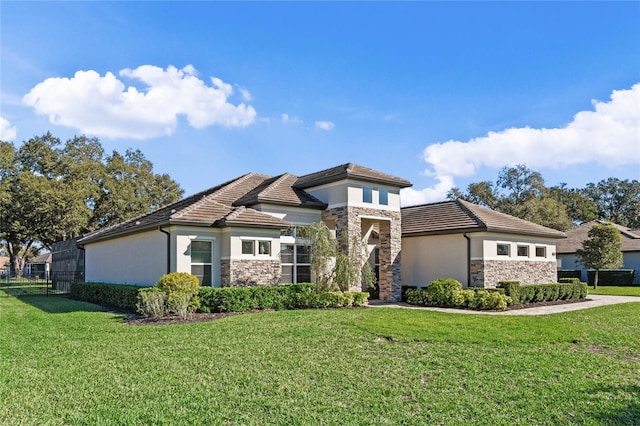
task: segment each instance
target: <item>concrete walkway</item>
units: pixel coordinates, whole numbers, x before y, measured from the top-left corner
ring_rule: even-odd
[[[424,307],[412,305],[405,303],[397,303],[374,301],[369,303],[368,307],[387,307],[413,309],[418,309],[450,313],[469,314],[502,315],[544,315],[586,309],[601,306],[633,302],[640,303],[640,297],[628,296],[588,295],[586,301],[548,306],[541,306],[522,309],[502,311],[480,311],[450,308]]]

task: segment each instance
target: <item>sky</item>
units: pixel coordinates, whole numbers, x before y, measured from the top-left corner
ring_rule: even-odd
[[[250,171],[275,176],[287,172],[300,175],[351,162],[407,179],[414,185],[401,193],[403,205],[442,201],[452,186],[465,189],[470,182],[495,181],[501,168],[521,164],[540,172],[549,186],[565,183],[573,189],[608,178],[640,179],[640,2],[167,2],[60,2],[4,1],[0,2],[0,139],[20,143],[49,131],[63,141],[80,134],[98,137],[107,152],[139,148],[154,165],[154,172],[169,174],[190,195]]]

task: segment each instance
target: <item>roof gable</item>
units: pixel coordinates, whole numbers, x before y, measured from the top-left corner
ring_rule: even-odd
[[[242,205],[249,206],[262,203],[319,209],[324,210],[327,206],[326,204],[299,188],[293,186],[299,177],[286,173],[279,176],[271,178],[266,180],[244,196],[237,200],[233,205]]]
[[[498,212],[461,200],[457,200],[402,208],[402,237],[486,231],[560,239],[566,237],[563,232],[542,226],[513,216]]]

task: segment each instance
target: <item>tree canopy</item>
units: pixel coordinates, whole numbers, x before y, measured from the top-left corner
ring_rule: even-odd
[[[50,133],[24,141],[19,148],[8,142],[0,141],[0,238],[10,256],[12,269],[18,271],[22,270],[27,257],[34,254],[34,247],[50,248],[54,242],[76,237],[94,229],[124,221],[179,199],[184,191],[167,174],[154,174],[152,163],[138,150],[127,150],[124,155],[116,151],[106,156],[98,138],[75,136],[64,143]]]
[[[640,229],[640,182],[610,178],[596,184],[590,183],[583,189],[568,188],[565,183],[548,187],[540,173],[520,164],[513,167],[505,167],[500,171],[496,182],[484,181],[469,184],[465,192],[455,187],[447,193],[447,198],[452,199],[460,198],[495,210],[558,230],[567,230],[578,224],[600,218],[612,221],[620,225]]]

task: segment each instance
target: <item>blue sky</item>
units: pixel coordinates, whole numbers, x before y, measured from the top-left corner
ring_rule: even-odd
[[[0,2],[0,138],[17,143],[48,131],[64,140],[76,134],[98,136],[107,151],[140,148],[158,172],[169,174],[190,194],[250,171],[274,175],[286,172],[301,175],[350,161],[411,180],[415,186],[403,193],[404,205],[441,200],[452,184],[465,189],[467,183],[495,179],[501,167],[522,163],[541,172],[549,186],[564,182],[575,188],[606,178],[640,179],[640,2],[471,2],[344,3],[94,2]]]

